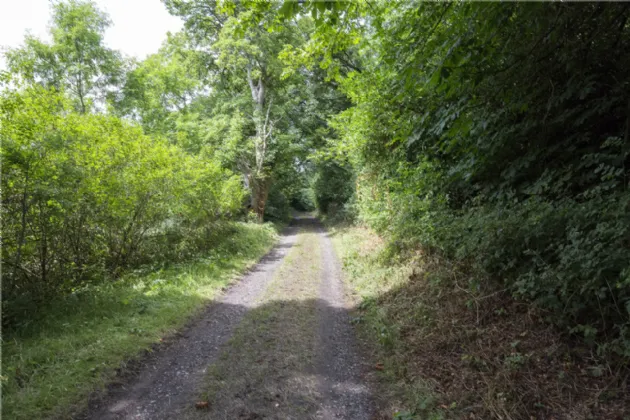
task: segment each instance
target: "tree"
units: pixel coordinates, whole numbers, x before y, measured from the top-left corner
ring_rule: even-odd
[[[176,0],[166,0],[166,4],[171,12],[184,18],[187,30],[196,41],[198,47],[204,49],[210,58],[208,62],[213,66],[216,83],[212,89],[224,91],[223,97],[232,104],[231,111],[237,120],[245,116],[247,121],[242,121],[243,137],[230,145],[235,164],[244,175],[251,194],[251,205],[259,220],[263,220],[267,199],[274,176],[274,166],[282,160],[278,156],[291,147],[288,145],[296,138],[289,134],[290,122],[285,117],[287,105],[291,100],[289,96],[291,81],[282,78],[283,65],[277,56],[286,45],[295,45],[301,41],[294,27],[287,25],[280,31],[268,31],[266,27],[274,19],[275,13],[272,4],[258,5],[241,3],[237,4],[227,3],[222,6],[216,3],[197,0],[182,1]]]
[[[208,87],[199,54],[189,47],[189,42],[183,33],[173,35],[169,34],[168,38],[158,52],[149,56],[140,63],[133,63],[133,68],[128,71],[125,78],[125,82],[114,103],[117,112],[140,122],[143,126],[146,133],[165,135],[171,138],[173,142],[177,141],[178,125],[178,120],[191,111],[191,106],[203,89]]]
[[[28,81],[38,83],[46,87],[65,91],[71,95],[79,112],[85,113],[92,109],[97,102],[103,103],[110,91],[109,89],[120,81],[122,64],[120,54],[103,46],[104,33],[110,22],[106,14],[100,11],[92,1],[72,0],[53,4],[53,15],[50,33],[53,41],[49,44],[27,34],[24,47],[9,50],[6,56],[10,73],[18,74]]]
[[[240,211],[245,193],[239,177],[223,166],[212,148],[201,147],[197,137],[202,123],[186,114],[199,95],[198,91],[204,79],[193,73],[196,52],[182,47],[185,42],[181,36],[173,36],[163,49],[133,71],[122,93],[112,84],[121,72],[119,54],[101,47],[102,33],[107,23],[106,18],[90,3],[71,2],[54,4],[53,41],[50,45],[28,37],[26,46],[9,52],[10,73],[2,74],[0,89],[0,139],[3,233],[2,261],[4,266],[3,303],[7,323],[15,322],[43,301],[70,293],[92,282],[115,279],[130,267],[160,260],[176,261],[203,251],[218,222]],[[116,93],[111,107],[99,109],[96,102],[108,93]],[[144,126],[120,117],[136,113]]]
[[[346,155],[357,173],[356,203],[361,219],[391,238],[398,247],[425,247],[446,257],[470,263],[521,298],[527,298],[554,314],[553,321],[592,340],[602,339],[601,351],[613,350],[627,357],[629,350],[630,261],[628,257],[630,153],[627,54],[622,53],[630,47],[630,8],[627,4],[407,3],[368,2],[367,7],[342,6],[328,9],[306,47],[286,54],[292,63],[336,69],[344,64],[338,48],[354,48],[362,66],[350,72],[330,72],[354,104],[330,121],[337,131],[336,152]],[[318,2],[310,1],[283,7],[289,15],[319,9]],[[356,44],[336,43],[354,34],[359,38]]]
[[[110,115],[73,112],[71,101],[61,93],[36,85],[6,88],[0,94],[0,130],[2,169],[3,263],[8,267],[4,272],[3,297],[13,304],[10,309],[25,309],[24,302],[32,304],[47,298],[65,294],[93,280],[99,281],[108,275],[118,276],[128,267],[151,261],[151,257],[169,256],[171,260],[179,259],[177,241],[188,241],[187,256],[196,250],[192,243],[211,229],[214,222],[232,214],[240,208],[244,192],[240,180],[205,152],[193,155],[159,137],[148,137],[140,127]],[[172,239],[167,233],[176,233]]]

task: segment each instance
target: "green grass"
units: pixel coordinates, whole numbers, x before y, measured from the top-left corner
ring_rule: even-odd
[[[489,419],[572,418],[622,418],[627,412],[627,376],[608,367],[595,357],[592,347],[582,346],[545,322],[545,313],[514,299],[497,284],[469,265],[457,265],[434,252],[420,248],[402,253],[393,251],[391,246],[368,229],[350,226],[331,228],[333,243],[343,263],[344,279],[354,294],[356,308],[352,320],[374,363],[380,365],[372,374],[380,417],[404,420],[467,418]]]
[[[417,318],[415,334],[421,336],[423,323],[430,323],[430,317],[422,309],[422,299],[407,293],[398,294],[396,291],[405,289],[416,262],[413,258],[403,261],[386,257],[386,243],[370,230],[355,226],[329,226],[333,245],[343,265],[344,279],[353,298],[356,309],[352,319],[360,338],[370,353],[371,359],[383,367],[374,372],[373,378],[378,392],[374,394],[381,417],[403,420],[416,420],[420,419],[437,420],[444,418],[443,414],[436,404],[435,394],[432,388],[423,378],[408,374],[407,369],[410,359],[405,343],[409,336],[401,336],[401,329],[410,319]],[[387,298],[395,295],[394,299]]]
[[[269,250],[277,238],[274,228],[269,225],[234,223],[227,236],[202,258],[192,262],[154,271],[137,271],[118,281],[92,286],[41,309],[36,320],[23,322],[17,330],[5,334],[2,349],[3,377],[2,415],[10,419],[68,418],[85,407],[89,394],[102,388],[115,377],[117,368],[123,367],[128,362],[180,327],[212,299],[240,273],[253,264]]]

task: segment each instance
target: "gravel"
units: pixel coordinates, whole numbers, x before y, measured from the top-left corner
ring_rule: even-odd
[[[277,245],[251,270],[216,302],[210,305],[205,312],[190,325],[173,343],[154,355],[140,367],[138,375],[130,378],[129,383],[111,389],[108,395],[98,401],[93,401],[88,411],[82,418],[105,420],[124,419],[145,420],[178,419],[178,413],[192,403],[208,366],[215,361],[220,352],[221,347],[228,339],[245,314],[256,306],[258,298],[271,280],[275,271],[295,242],[297,234],[297,227],[288,227]]]
[[[369,390],[363,379],[366,365],[358,351],[348,313],[350,309],[345,299],[340,267],[330,240],[321,224],[312,217],[301,217],[285,231],[278,245],[219,299],[213,303],[169,344],[163,346],[137,366],[134,373],[127,372],[122,384],[111,386],[107,395],[91,402],[88,411],[79,417],[86,420],[97,419],[111,420],[125,419],[146,420],[179,419],[190,413],[203,386],[208,366],[217,361],[225,344],[248,312],[258,307],[276,271],[296,241],[299,225],[312,227],[318,233],[322,251],[319,296],[316,302],[316,353],[313,370],[316,380],[317,410],[307,417],[318,419],[347,419],[365,420],[373,417],[373,412]]]
[[[319,348],[316,370],[320,378],[320,392],[323,398],[323,402],[316,416],[320,419],[368,419],[372,417],[372,410],[369,390],[363,379],[366,364],[357,349],[348,313],[349,309],[346,301],[339,262],[334,252],[331,242],[323,228],[319,228],[322,251],[322,268],[320,288],[320,297],[318,303],[318,324]]]

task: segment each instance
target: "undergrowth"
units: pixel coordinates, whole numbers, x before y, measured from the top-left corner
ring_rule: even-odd
[[[381,418],[410,419],[589,419],[630,419],[630,399],[625,391],[628,385],[628,367],[597,356],[596,346],[570,336],[545,321],[546,314],[532,305],[515,299],[488,279],[481,278],[471,267],[456,266],[444,259],[418,250],[403,255],[368,229],[357,227],[336,227],[332,232],[333,241],[343,263],[344,276],[354,296],[357,309],[353,319],[360,336],[372,353],[375,365],[373,373]]]
[[[3,398],[2,415],[10,419],[66,418],[84,408],[89,394],[103,388],[129,360],[139,356],[143,350],[151,351],[154,345],[181,326],[231,282],[234,278],[266,253],[275,241],[276,235],[273,226],[230,222],[223,235],[202,257],[190,262],[167,266],[160,263],[135,271],[116,281],[109,280],[82,289],[64,299],[51,302],[38,311],[37,318],[25,319],[13,331],[5,331],[2,352],[3,374],[2,378]]]

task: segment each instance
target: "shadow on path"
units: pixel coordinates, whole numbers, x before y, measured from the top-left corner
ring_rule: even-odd
[[[356,354],[339,275],[339,267],[329,242],[318,220],[310,217],[297,217],[285,230],[278,245],[217,301],[210,304],[206,310],[169,343],[137,364],[135,371],[120,383],[109,387],[107,396],[91,401],[88,411],[77,419],[134,419],[149,420],[193,418],[240,419],[370,419],[369,393],[362,381],[363,364]],[[322,251],[320,277],[309,281],[319,282],[319,299],[298,300],[277,296],[263,305],[258,302],[288,253],[295,246],[299,232],[318,233]],[[207,390],[208,375],[214,375],[215,382],[232,381],[234,386],[228,387],[230,395],[222,395],[222,401],[213,401]],[[313,325],[305,324],[312,339],[296,344],[293,340],[304,340],[290,331],[292,323],[311,313]],[[227,343],[241,325],[249,322],[254,327],[242,343]],[[209,398],[208,409],[196,409],[195,404],[199,398]],[[230,364],[217,375],[214,366]],[[310,345],[313,352],[304,351],[304,344]]]

